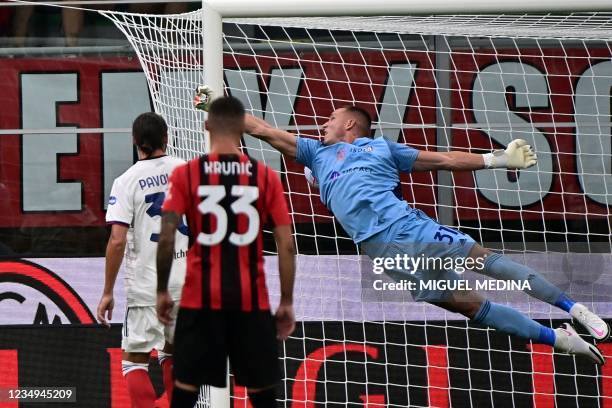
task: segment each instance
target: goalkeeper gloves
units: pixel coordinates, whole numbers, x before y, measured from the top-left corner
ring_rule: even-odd
[[[485,168],[489,169],[494,168],[525,169],[534,166],[537,162],[537,157],[536,155],[524,139],[517,139],[510,142],[505,150],[495,150],[494,152],[485,154],[483,156]]]
[[[209,87],[205,85],[201,85],[196,88],[195,93],[194,101],[193,101],[195,108],[199,110],[208,111],[210,105],[212,101],[213,93]]]

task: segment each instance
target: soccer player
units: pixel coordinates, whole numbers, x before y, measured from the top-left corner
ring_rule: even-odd
[[[206,126],[210,133],[211,152],[177,168],[171,175],[169,194],[163,206],[162,225],[157,256],[158,284],[158,316],[162,322],[167,322],[173,302],[166,289],[171,265],[175,233],[181,215],[186,214],[194,242],[187,255],[187,271],[177,320],[175,341],[175,387],[171,406],[192,408],[196,402],[198,387],[203,384],[225,387],[228,356],[237,384],[245,386],[251,402],[255,408],[270,408],[276,406],[275,386],[279,379],[277,339],[285,340],[295,327],[292,299],[295,263],[290,220],[279,177],[273,170],[241,153],[239,146],[244,129],[244,108],[238,99],[226,97],[211,102]],[[263,246],[263,227],[270,224],[277,245],[281,290],[281,297],[275,318],[271,314],[264,273]]]
[[[380,138],[369,138],[371,121],[367,112],[355,106],[349,106],[334,111],[323,126],[324,138],[323,142],[294,135],[272,127],[261,119],[247,115],[246,124],[247,132],[269,143],[279,151],[311,169],[313,175],[318,181],[321,200],[339,221],[345,230],[370,258],[392,258],[406,254],[415,258],[423,254],[427,257],[456,259],[462,258],[473,265],[484,265],[476,271],[496,279],[528,281],[530,288],[526,293],[570,313],[596,340],[603,341],[609,336],[609,326],[583,305],[575,302],[529,267],[514,262],[508,258],[485,249],[467,235],[439,224],[425,215],[422,211],[411,208],[398,192],[400,172],[443,170],[476,170],[486,168],[524,169],[535,165],[538,158],[524,140],[514,140],[505,150],[482,155],[456,151],[448,152],[419,151],[410,147]],[[420,290],[419,282],[433,280],[454,280],[459,278],[455,271],[437,270],[420,270],[408,272],[395,269],[386,271],[392,278],[413,280],[417,289],[411,293],[416,300],[433,303],[450,311],[460,313],[477,323],[540,343],[547,344],[567,353],[584,356],[598,364],[604,364],[603,355],[595,346],[581,339],[569,323],[555,330],[542,325],[511,308],[491,302],[473,291]]]
[[[114,307],[113,291],[117,275],[125,254],[125,284],[127,295],[127,307],[122,334],[122,367],[133,408],[152,408],[157,398],[148,373],[150,353],[154,349],[158,350],[158,357],[163,373],[163,379],[168,398],[171,398],[173,382],[172,375],[172,347],[173,327],[164,325],[158,321],[155,308],[156,300],[156,271],[155,258],[160,228],[161,208],[168,187],[169,175],[173,169],[185,161],[166,155],[167,125],[160,115],[153,113],[143,113],[136,118],[132,126],[133,141],[137,148],[139,161],[114,181],[109,199],[106,220],[112,227],[106,250],[105,281],[103,293],[97,309],[97,320],[109,327]],[[176,260],[173,266],[169,287],[170,296],[178,301],[184,279],[185,269],[185,259],[188,243],[186,226],[181,223],[176,239],[176,249],[172,247],[172,255]]]

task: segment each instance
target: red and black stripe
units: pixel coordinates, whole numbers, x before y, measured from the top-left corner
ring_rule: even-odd
[[[195,247],[199,248],[201,263],[200,279],[201,293],[201,307],[207,308],[211,303],[211,288],[210,281],[211,261],[212,255],[210,246],[202,245],[197,242],[197,234]],[[194,186],[195,190],[196,202],[199,206],[200,199],[198,192],[199,186],[211,184],[211,179],[208,174],[204,171],[204,163],[210,160],[209,155],[203,155],[198,161],[198,166],[199,178],[197,184]],[[196,232],[212,233],[213,215],[209,213],[201,214],[196,208],[196,213],[200,218],[198,228]]]
[[[257,251],[257,242],[261,235],[261,218],[257,239],[246,247],[241,247],[241,273],[243,277],[243,297],[242,310],[247,311],[258,310],[257,304],[258,292],[256,289],[257,281],[257,267],[259,255]],[[251,176],[245,175],[245,185],[258,187],[259,191],[259,196],[255,204],[260,218],[262,213],[263,191],[258,183],[259,163],[254,160],[250,159],[252,166]]]
[[[218,260],[220,264],[221,276],[221,304],[224,309],[234,309],[241,304],[241,292],[242,290],[240,278],[239,257],[239,247],[231,243],[229,239],[232,233],[238,232],[238,219],[245,216],[242,214],[235,214],[231,207],[237,198],[232,195],[232,187],[240,184],[240,174],[228,174],[220,176],[219,184],[225,187],[226,194],[219,204],[223,207],[227,215],[227,228],[225,236],[223,240],[219,245],[220,251],[220,256]],[[230,155],[224,155],[218,160],[222,163],[231,163],[237,161],[238,156]]]
[[[253,305],[256,310],[269,310],[269,301],[264,272],[263,249],[263,228],[268,220],[263,215],[268,214],[269,210],[266,208],[268,200],[269,188],[269,169],[263,164],[256,162],[253,167],[258,169],[254,176],[260,191],[260,195],[258,203],[258,212],[262,216],[260,220],[260,230],[256,239],[252,245],[252,274],[256,276],[254,293],[256,293]]]

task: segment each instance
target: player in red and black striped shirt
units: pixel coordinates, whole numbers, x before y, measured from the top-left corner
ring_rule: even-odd
[[[172,407],[192,407],[196,403],[198,386],[206,384],[223,388],[226,382],[226,360],[228,355],[237,384],[246,386],[254,408],[275,406],[275,386],[279,379],[277,338],[285,340],[295,327],[292,297],[295,265],[290,220],[280,179],[273,170],[241,153],[239,147],[244,128],[244,108],[236,98],[228,97],[215,100],[210,106],[207,127],[210,132],[211,152],[176,168],[170,178],[170,186],[163,206],[162,225],[157,254],[158,290],[158,316],[162,322],[168,321],[172,302],[166,289],[173,257],[174,237],[181,215],[187,215],[192,244],[187,254],[187,269],[175,334],[175,385]],[[281,300],[275,318],[271,315],[264,273],[263,246],[263,225],[271,225],[277,243],[281,286]]]

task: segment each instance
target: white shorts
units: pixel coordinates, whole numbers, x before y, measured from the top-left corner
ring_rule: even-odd
[[[171,312],[172,321],[170,325],[165,326],[158,320],[155,306],[139,306],[127,308],[122,333],[122,340],[121,347],[123,351],[134,353],[149,353],[154,349],[163,350],[165,342],[172,344],[174,340],[174,334],[179,302],[176,302]]]

